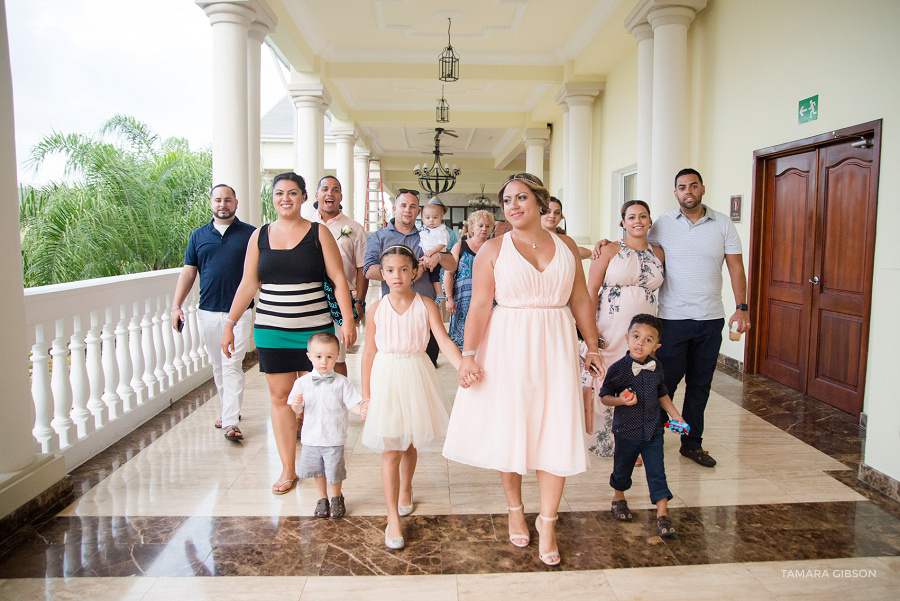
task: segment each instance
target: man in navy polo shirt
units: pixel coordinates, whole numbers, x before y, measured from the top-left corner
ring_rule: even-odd
[[[252,225],[241,222],[236,216],[238,201],[232,187],[220,183],[212,189],[210,202],[212,221],[192,232],[185,253],[184,266],[177,283],[171,315],[173,329],[179,331],[185,320],[181,305],[194,284],[198,271],[200,276],[200,297],[198,319],[201,340],[206,345],[218,395],[222,403],[221,418],[214,423],[217,428],[225,428],[225,437],[232,441],[242,440],[243,436],[238,426],[239,414],[243,396],[244,380],[242,361],[246,352],[252,325],[252,302],[234,327],[235,349],[230,359],[221,352],[222,330],[243,274],[243,265],[249,239],[255,230]]]

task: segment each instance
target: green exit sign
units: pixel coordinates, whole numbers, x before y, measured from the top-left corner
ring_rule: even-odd
[[[798,114],[798,123],[801,124],[816,120],[818,118],[819,106],[818,95],[799,101]]]

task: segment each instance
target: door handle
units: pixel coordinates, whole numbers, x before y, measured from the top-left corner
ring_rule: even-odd
[[[819,282],[819,278],[816,276],[812,277],[814,278],[808,280],[809,282],[815,285],[817,285]]]

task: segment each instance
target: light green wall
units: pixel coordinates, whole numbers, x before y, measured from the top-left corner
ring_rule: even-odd
[[[900,295],[900,237],[895,233],[900,217],[900,153],[900,131],[897,126],[900,109],[900,39],[895,30],[900,21],[900,3],[895,0],[753,0],[711,0],[689,28],[689,88],[691,97],[689,163],[704,175],[707,192],[705,200],[711,207],[727,212],[730,195],[744,195],[743,223],[737,224],[748,257],[752,198],[752,154],[756,150],[883,118],[874,279],[865,404],[868,420],[865,463],[895,479],[900,479],[900,402],[896,402],[893,377],[897,324],[895,306]],[[622,59],[607,75],[606,89],[595,106],[592,188],[591,235],[597,238],[609,235],[613,171],[636,162],[637,51]],[[821,112],[817,121],[798,125],[796,112],[800,100],[818,93]],[[721,352],[743,361],[744,344],[724,340]],[[723,293],[726,308],[734,303],[727,276]]]
[[[719,210],[727,210],[729,196],[743,193],[745,201],[744,221],[737,226],[747,254],[749,247],[753,151],[878,119],[883,119],[874,280],[865,406],[869,418],[865,463],[895,479],[900,479],[900,403],[896,402],[892,377],[896,324],[896,300],[900,294],[900,244],[895,229],[900,217],[900,171],[892,167],[900,158],[900,134],[896,126],[900,102],[900,40],[895,32],[900,19],[900,3],[893,0],[860,0],[853,2],[834,0],[713,0],[691,25],[689,37],[691,92],[690,160],[705,176],[708,203]],[[818,93],[821,112],[817,121],[797,125],[798,101]],[[743,343],[723,342],[723,353],[743,359]],[[727,289],[723,296],[731,305],[732,293]]]

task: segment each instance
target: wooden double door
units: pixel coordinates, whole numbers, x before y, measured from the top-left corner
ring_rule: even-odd
[[[756,363],[759,373],[857,416],[862,410],[866,367],[874,249],[880,134],[880,121],[840,132],[775,149],[770,155],[757,156],[756,218],[754,224],[755,259],[759,268],[756,275]]]

